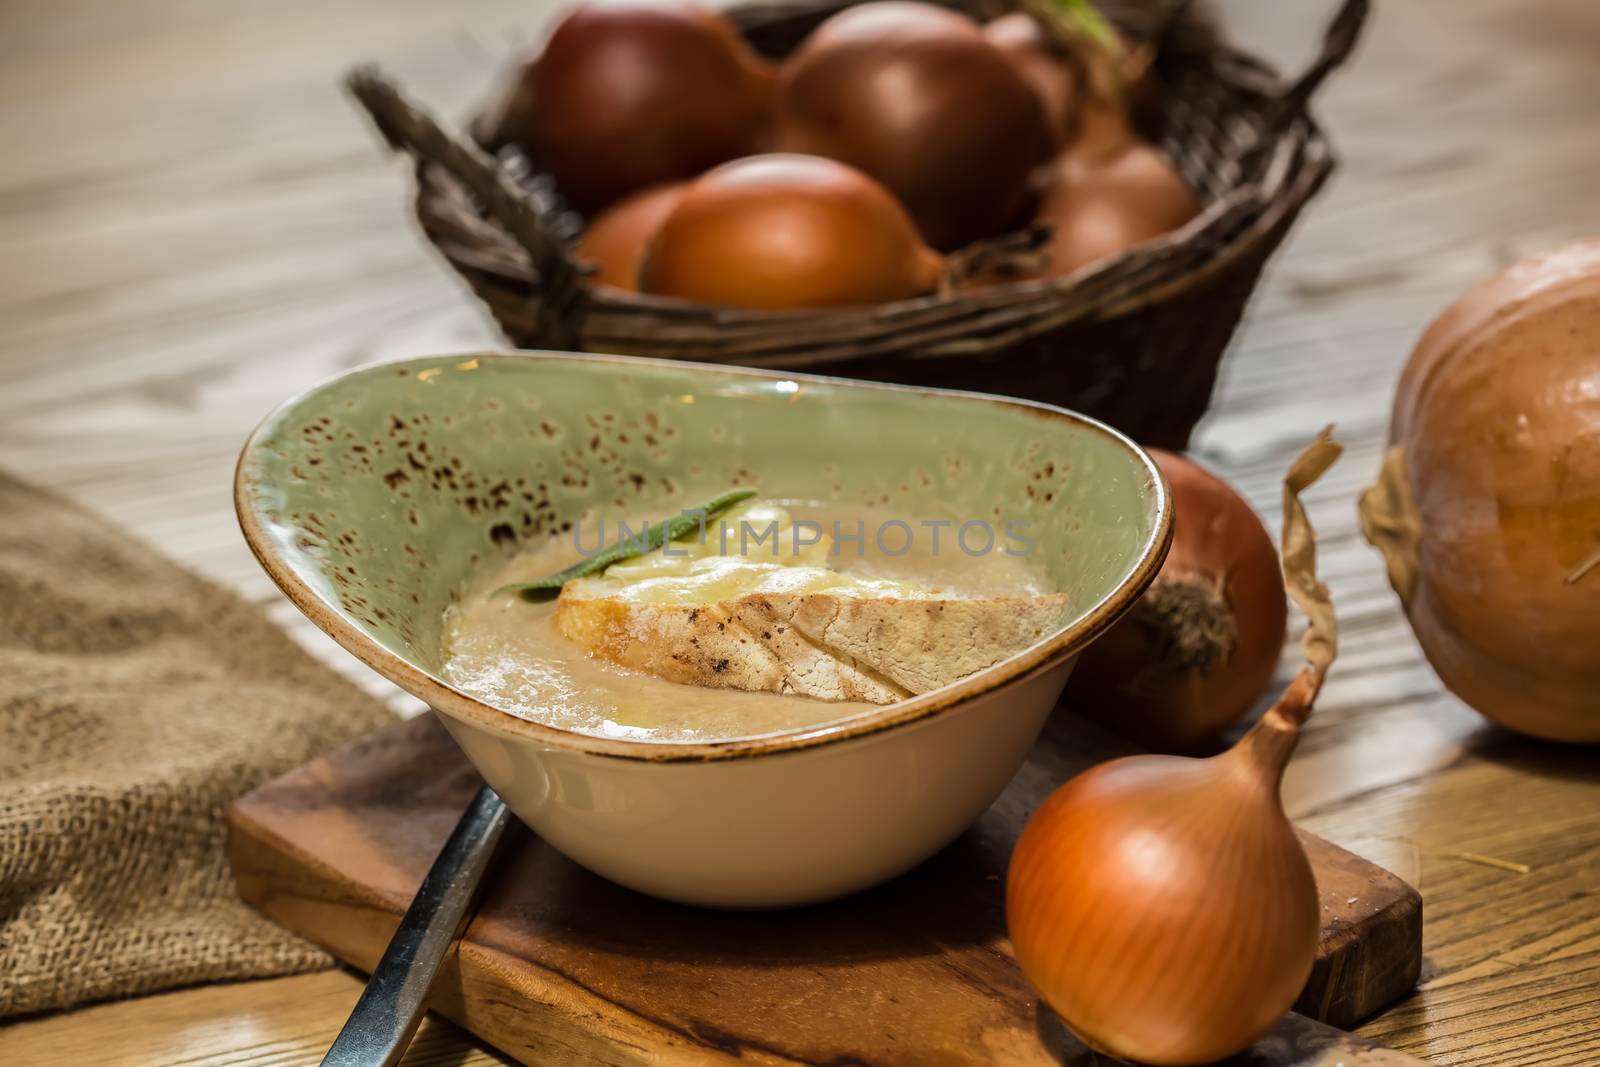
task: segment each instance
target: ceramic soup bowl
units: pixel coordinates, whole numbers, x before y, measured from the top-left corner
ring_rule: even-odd
[[[848,894],[902,873],[951,841],[991,803],[1023,763],[1081,650],[1134,602],[1158,571],[1170,541],[1170,505],[1157,468],[1134,444],[1103,425],[1061,409],[995,397],[683,363],[518,352],[429,358],[357,369],[291,400],[268,418],[246,444],[237,469],[234,497],[244,534],[262,565],[295,604],[350,652],[433,708],[484,778],[534,831],[575,861],[625,886],[686,903],[740,907],[789,906]],[[531,540],[564,535],[579,518],[614,508],[631,516],[668,516],[737,484],[784,497],[891,509],[903,515],[1026,522],[1036,562],[1072,605],[1058,632],[996,666],[920,697],[802,730],[702,743],[672,743],[584,736],[519,718],[442,681],[441,618],[475,569]]]

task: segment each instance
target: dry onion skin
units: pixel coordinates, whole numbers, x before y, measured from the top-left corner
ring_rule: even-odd
[[[1276,547],[1261,519],[1232,487],[1190,459],[1166,451],[1150,449],[1167,482],[1174,505],[1174,536],[1171,550],[1156,581],[1124,618],[1083,652],[1069,680],[1064,699],[1073,711],[1091,716],[1144,748],[1166,752],[1191,750],[1218,738],[1267,691],[1282,651],[1288,610]]]
[[[985,34],[1007,55],[1043,101],[1056,147],[1070,146],[1077,157],[1108,160],[1136,142],[1156,140],[1162,124],[1163,92],[1155,67],[1155,45],[1131,39],[1099,13],[1089,0],[1018,0],[1018,10],[994,19],[985,26]]]
[[[639,275],[643,292],[705,303],[760,309],[773,309],[875,304],[931,293],[940,286],[946,262],[923,242],[908,213],[886,188],[858,170],[832,160],[806,155],[767,154],[726,163],[691,183],[654,237]]]
[[[1068,147],[1071,156],[1090,163],[1110,161],[1133,145],[1142,144],[1155,136],[1161,122],[1162,93],[1154,73],[1155,50],[1148,44],[1135,44],[1119,37],[1110,48],[1083,41],[1077,54],[1082,57],[1084,87]]]
[[[987,39],[978,23],[962,13],[912,0],[878,0],[843,9],[813,31],[784,65],[777,94],[775,147],[780,151],[826,156],[854,166],[883,183],[905,204],[930,246],[948,252],[1012,228],[1026,217],[1029,175],[1048,153],[1050,141],[1040,101],[1006,56]]]
[[[562,20],[527,73],[525,116],[520,136],[572,206],[586,216],[646,186],[690,178],[714,165],[755,151],[769,121],[776,71],[750,48],[730,21],[715,11],[684,0],[585,0]]]
[[[637,291],[639,269],[649,245],[663,222],[682,199],[687,183],[675,182],[651,187],[632,194],[601,212],[585,228],[575,248],[578,257],[595,268],[590,280],[595,283],[626,291]]]
[[[1007,56],[1043,102],[1057,152],[1033,177],[1037,201],[1034,220],[1052,228],[1043,269],[1012,275],[1010,281],[1070,275],[1181,228],[1200,213],[1196,194],[1166,155],[1142,136],[1141,129],[1159,125],[1161,94],[1154,72],[1155,50],[1148,44],[1132,44],[1090,8],[1075,2],[1023,0],[1023,9],[992,21],[984,32]]]
[[[1523,261],[1469,290],[1424,332],[1397,387],[1388,450],[1377,482],[1361,499],[1362,531],[1385,555],[1390,578],[1424,653],[1445,686],[1486,718],[1514,730],[1553,741],[1600,743],[1600,241],[1590,240]]]
[[[1299,495],[1337,459],[1340,449],[1326,431],[1294,462],[1285,481],[1283,578],[1310,621],[1303,644],[1307,662],[1281,699],[1236,746],[1207,760],[1167,755],[1136,755],[1099,765],[1060,787],[1030,819],[1013,853],[1006,886],[1007,922],[1017,959],[1024,973],[1068,1028],[1093,1049],[1125,1059],[1158,1065],[1199,1065],[1234,1055],[1264,1035],[1297,999],[1315,959],[1321,911],[1309,860],[1281,806],[1280,779],[1336,651],[1336,625],[1327,589],[1315,578],[1315,540]]]

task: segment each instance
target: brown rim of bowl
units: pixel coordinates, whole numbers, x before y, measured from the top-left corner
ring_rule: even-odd
[[[347,370],[291,397],[268,414],[247,439],[235,467],[234,500],[239,526],[254,556],[278,587],[303,614],[359,660],[440,713],[499,734],[596,756],[653,762],[698,762],[794,752],[860,738],[923,720],[1055,666],[1101,634],[1139,598],[1158,574],[1171,545],[1172,505],[1164,479],[1148,454],[1123,434],[1087,416],[1042,403],[975,392],[927,388],[818,375],[654,358],[514,350],[499,352],[448,354],[370,363]],[[1113,439],[1142,463],[1155,496],[1156,525],[1130,574],[1086,614],[1051,637],[961,681],[928,694],[818,726],[711,742],[658,742],[595,737],[524,719],[457,689],[377,643],[349,621],[343,612],[309,587],[276,556],[265,535],[246,484],[245,464],[263,434],[304,398],[340,380],[379,368],[461,359],[532,360],[566,363],[605,363],[623,367],[644,365],[728,378],[796,379],[852,388],[964,397],[1017,410],[1041,419],[1065,420]]]

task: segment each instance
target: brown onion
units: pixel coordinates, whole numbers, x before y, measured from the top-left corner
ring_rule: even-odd
[[[1084,83],[1067,150],[1076,159],[1093,166],[1111,161],[1125,151],[1157,136],[1162,119],[1162,91],[1154,73],[1155,51],[1149,44],[1135,44],[1119,36],[1109,47],[1082,40],[1075,54],[1084,73]]]
[[[1162,91],[1154,70],[1155,50],[1151,44],[1132,42],[1096,12],[1091,4],[1074,0],[1021,0],[1022,9],[996,19],[985,26],[985,33],[1009,58],[1042,99],[1056,147],[1066,147],[1081,158],[1108,161],[1142,140],[1156,138],[1162,123]]]
[[[654,186],[630,195],[598,214],[585,228],[575,249],[580,258],[591,263],[597,268],[590,281],[628,291],[638,290],[638,272],[649,243],[666,218],[682,199],[687,184],[680,182]]]
[[[1108,161],[1074,155],[1070,149],[1059,157],[1050,172],[1036,219],[1052,226],[1047,276],[1067,275],[1182,227],[1198,214],[1198,206],[1192,191],[1163,154],[1153,147],[1139,142]]]
[[[1427,329],[1397,387],[1388,450],[1378,481],[1361,499],[1362,530],[1387,558],[1389,577],[1426,656],[1445,686],[1484,716],[1506,727],[1549,740],[1600,743],[1600,241],[1590,240],[1526,260],[1468,291]]]
[[[701,302],[764,309],[815,307],[880,303],[928,293],[937,288],[945,263],[923,243],[910,217],[887,189],[861,172],[836,161],[805,155],[772,154],[745,158],[718,167],[690,184],[655,236],[640,272],[641,291]]]
[[[528,68],[530,104],[523,136],[538,161],[554,177],[558,189],[575,209],[588,214],[639,188],[698,175],[707,168],[753,151],[768,121],[775,74],[721,14],[685,0],[587,0],[559,23],[536,63]]]
[[[1029,175],[1047,153],[1050,140],[1038,98],[1002,53],[987,40],[978,24],[961,13],[911,0],[881,0],[847,8],[827,20],[811,34],[785,65],[778,92],[776,138],[778,150],[826,156],[850,164],[882,182],[905,204],[930,245],[945,252],[1010,228],[1027,205]]]
[[[1174,506],[1174,535],[1171,550],[1156,581],[1122,620],[1084,651],[1069,680],[1064,699],[1071,710],[1092,716],[1145,748],[1170,752],[1190,749],[1215,739],[1255,703],[1271,682],[1283,646],[1288,606],[1272,537],[1248,503],[1226,483],[1189,459],[1162,450],[1150,449],[1168,484]]]
[[[1144,143],[1134,128],[1132,117],[1123,101],[1087,94],[1074,114],[1074,123],[1062,158],[1080,171],[1097,168],[1112,162],[1129,150],[1139,147]]]
[[[1040,100],[1052,146],[1059,147],[1066,143],[1073,128],[1080,99],[1077,73],[1074,65],[1038,19],[1026,12],[1014,11],[986,23],[983,28],[984,36],[1009,59],[1016,71],[1032,88]]]
[[[1231,750],[1207,759],[1145,754],[1104,763],[1061,786],[1029,820],[1012,856],[1006,890],[1007,922],[1019,966],[1067,1027],[1091,1047],[1120,1058],[1161,1065],[1206,1064],[1241,1051],[1267,1032],[1298,997],[1315,959],[1320,917],[1317,889],[1306,854],[1282,807],[1279,789],[1282,774],[1334,654],[1335,626],[1326,590],[1314,578],[1314,538],[1297,496],[1333,462],[1339,450],[1325,435],[1296,461],[1285,483],[1285,579],[1312,620],[1305,642],[1308,662],[1276,706]]]

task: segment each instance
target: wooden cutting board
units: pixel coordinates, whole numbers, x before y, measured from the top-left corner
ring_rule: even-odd
[[[1017,780],[972,830],[932,860],[886,886],[831,904],[783,912],[718,912],[665,903],[618,887],[574,865],[516,823],[505,838],[475,919],[438,980],[433,1007],[488,1042],[525,1063],[674,1064],[1091,1064],[1095,1061],[1040,1004],[1015,965],[1004,929],[1002,879],[1010,848],[1026,817],[1057,783],[1119,747],[1108,735],[1059,713]],[[373,967],[428,866],[480,780],[431,716],[393,726],[288,774],[241,799],[230,811],[230,853],[241,896],[266,914],[364,971]],[[1372,1046],[1319,1021],[1343,1026],[1410,990],[1420,970],[1421,903],[1417,893],[1392,874],[1319,838],[1303,833],[1323,897],[1324,923],[1319,961],[1293,1016],[1237,1062],[1261,1065],[1369,1065],[1419,1062]]]

